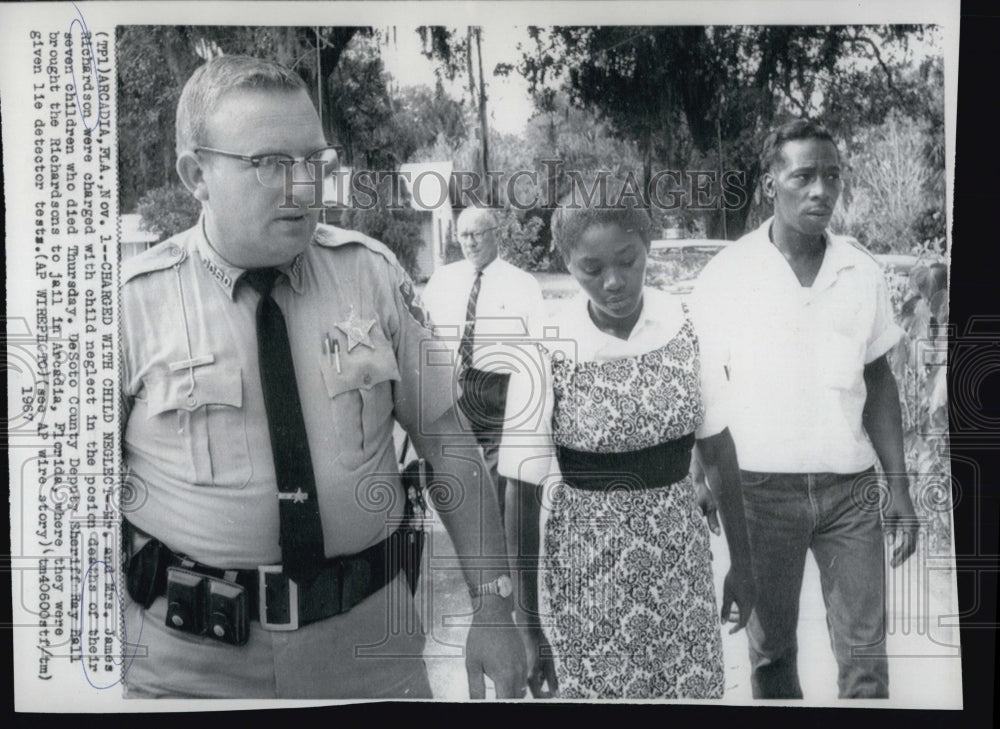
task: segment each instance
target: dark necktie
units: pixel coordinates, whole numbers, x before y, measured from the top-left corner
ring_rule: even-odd
[[[279,273],[275,268],[246,271],[244,278],[260,295],[256,316],[260,376],[268,422],[277,482],[280,519],[280,542],[284,572],[297,583],[306,585],[315,577],[325,559],[322,528],[313,469],[284,316],[270,294]]]
[[[466,312],[466,322],[459,348],[459,355],[462,373],[471,368],[476,318],[477,302],[480,290],[482,277],[482,270],[477,270],[474,282],[471,289]]]

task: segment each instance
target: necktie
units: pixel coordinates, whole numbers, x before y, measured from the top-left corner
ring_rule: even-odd
[[[471,368],[472,360],[473,342],[475,329],[477,302],[481,285],[482,271],[477,269],[474,282],[471,289],[466,312],[466,322],[459,348],[459,355],[461,366],[461,371],[464,372]]]
[[[278,491],[280,522],[280,542],[284,572],[297,583],[306,585],[315,577],[325,559],[322,528],[313,469],[284,316],[270,294],[279,273],[275,268],[246,271],[244,278],[260,295],[256,316],[260,377],[269,427]]]

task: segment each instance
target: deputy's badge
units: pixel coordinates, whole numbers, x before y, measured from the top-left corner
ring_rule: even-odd
[[[345,321],[334,323],[347,337],[348,343],[347,348],[350,353],[358,344],[374,349],[374,344],[369,336],[369,332],[375,323],[376,319],[364,320],[357,316],[352,304],[348,317]]]
[[[410,314],[417,323],[426,328],[431,328],[430,320],[427,313],[420,304],[410,278],[406,276],[400,285],[399,290],[403,300]]]

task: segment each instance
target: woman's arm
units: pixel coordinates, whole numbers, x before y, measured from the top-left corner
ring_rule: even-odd
[[[728,428],[717,434],[697,441],[697,445],[706,477],[716,496],[730,555],[730,569],[725,579],[721,616],[724,621],[729,620],[733,601],[737,606],[739,614],[736,624],[729,633],[734,633],[744,627],[749,619],[756,598],[739,469],[734,444]]]

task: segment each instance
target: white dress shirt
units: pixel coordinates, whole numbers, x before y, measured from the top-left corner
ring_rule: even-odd
[[[879,264],[852,239],[828,234],[822,265],[812,286],[803,288],[783,255],[769,239],[770,219],[711,260],[700,276],[690,302],[701,324],[702,363],[716,377],[728,370],[728,392],[718,401],[709,392],[705,403],[708,413],[723,400],[741,468],[752,471],[798,473],[856,473],[873,465],[877,457],[861,422],[866,396],[864,366],[888,352],[897,342],[902,332],[894,321],[888,290]]]
[[[480,291],[477,300],[475,332],[473,342],[473,366],[478,369],[496,372],[511,372],[518,357],[511,357],[511,349],[519,347],[537,335],[533,323],[537,322],[543,310],[543,299],[540,286],[533,275],[497,258],[483,269]],[[422,303],[429,314],[436,335],[448,343],[457,366],[457,353],[466,322],[467,305],[476,273],[470,261],[462,260],[437,269],[428,282],[422,296]]]

